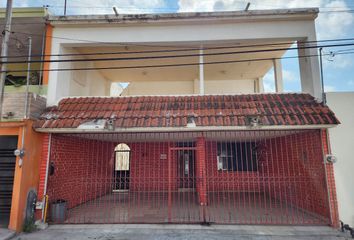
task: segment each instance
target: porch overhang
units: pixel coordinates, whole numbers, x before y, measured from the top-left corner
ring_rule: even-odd
[[[278,130],[330,128],[340,123],[333,112],[325,104],[317,102],[310,94],[251,94],[247,95],[211,95],[171,96],[147,96],[125,97],[112,97],[108,98],[92,97],[66,98],[61,100],[57,107],[53,107],[44,112],[33,127],[39,132],[76,133],[91,132],[101,133],[118,132],[174,132],[207,131]]]
[[[195,127],[191,128],[185,127],[168,127],[140,128],[139,127],[133,128],[120,128],[112,130],[106,129],[91,129],[69,128],[40,128],[34,129],[38,132],[47,133],[100,133],[131,133],[168,132],[194,132],[217,131],[246,131],[269,130],[300,130],[321,129],[325,129],[332,128],[338,126],[335,124],[323,124],[321,125],[309,125],[287,126],[261,126],[257,127],[239,126],[221,126],[199,127]]]

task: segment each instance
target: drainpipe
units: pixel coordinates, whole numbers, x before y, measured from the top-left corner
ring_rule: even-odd
[[[46,28],[46,23],[44,26],[44,31],[43,31],[44,33],[42,37],[41,55],[41,59],[39,75],[38,84],[40,90],[42,90],[41,88],[42,84],[43,70],[42,72],[43,68],[43,61],[45,57],[44,58],[45,53],[44,48],[45,50],[45,45],[47,33]],[[40,91],[37,93],[39,94],[42,92]]]
[[[323,48],[321,48],[323,47],[319,48],[320,64],[320,73],[321,81],[322,89],[322,93],[323,103],[326,104],[326,97],[324,88],[324,84],[323,69],[322,54],[322,52]]]
[[[29,106],[28,107],[29,102],[28,97],[29,99],[29,84],[30,78],[31,62],[30,63],[31,59],[32,42],[32,38],[30,37],[28,37],[28,44],[29,48],[28,53],[28,61],[27,70],[26,85],[26,89],[25,104],[24,119],[25,119],[29,118],[28,114],[28,110]]]
[[[203,57],[204,52],[202,46],[201,47],[199,53],[200,54],[199,57],[199,93],[200,95],[204,95],[204,64],[204,55]]]

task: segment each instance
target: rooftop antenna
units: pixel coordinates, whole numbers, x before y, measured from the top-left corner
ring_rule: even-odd
[[[249,1],[246,6],[245,11],[248,11],[251,3]]]
[[[113,10],[115,14],[117,18],[118,16],[118,12],[116,7],[114,5]]]
[[[67,0],[65,0],[64,3],[64,16],[66,16],[67,4]]]

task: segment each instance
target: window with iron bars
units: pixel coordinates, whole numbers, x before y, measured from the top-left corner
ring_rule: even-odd
[[[218,142],[217,146],[217,150],[218,154],[217,157],[217,169],[220,171],[258,171],[256,144],[255,142]]]

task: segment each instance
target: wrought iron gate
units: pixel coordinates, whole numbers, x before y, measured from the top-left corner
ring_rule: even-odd
[[[67,223],[199,223],[204,222],[230,224],[330,224],[329,205],[321,136],[319,130],[303,130],[301,131],[251,131],[217,132],[147,133],[103,134],[59,135],[52,136],[50,160],[55,167],[55,174],[48,179],[48,195],[51,200],[65,199],[68,203]],[[121,151],[114,151],[120,143],[127,146]],[[117,175],[117,171],[124,171]]]

